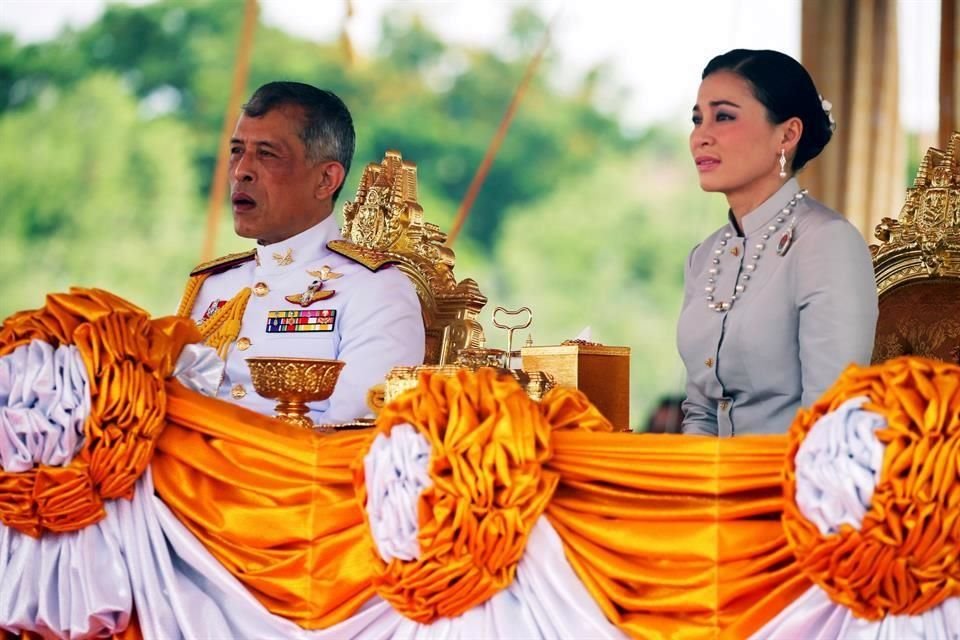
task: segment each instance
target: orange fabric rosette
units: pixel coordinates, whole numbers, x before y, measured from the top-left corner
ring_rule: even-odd
[[[409,424],[432,445],[428,471],[432,484],[420,493],[418,508],[420,557],[409,562],[394,558],[388,564],[372,552],[376,572],[372,579],[377,592],[404,616],[425,624],[439,617],[455,617],[489,599],[512,582],[530,532],[547,505],[560,477],[542,466],[552,456],[551,433],[556,429],[611,430],[609,422],[576,390],[566,389],[551,391],[539,404],[530,399],[512,377],[499,375],[494,369],[481,369],[475,373],[463,370],[451,377],[430,372],[420,374],[419,385],[387,405],[377,420],[376,434],[389,434],[394,425]],[[354,487],[361,506],[366,504],[365,476],[361,457],[354,464]]]
[[[156,438],[164,424],[166,408],[165,378],[169,376],[184,344],[200,340],[191,321],[173,317],[151,320],[145,311],[105,291],[94,289],[72,289],[69,294],[49,294],[44,308],[14,314],[0,326],[0,357],[33,340],[41,340],[55,346],[75,344],[85,364],[91,396],[91,411],[84,425],[84,446],[69,464],[59,468],[40,464],[23,474],[0,471],[0,522],[38,538],[44,530],[63,532],[78,530],[104,518],[103,500],[132,496],[134,484],[150,462]]]
[[[960,593],[960,367],[943,362],[914,357],[903,357],[869,368],[850,367],[817,403],[799,413],[791,428],[786,472],[783,527],[802,571],[837,603],[847,607],[860,617],[876,621],[887,615],[917,615]],[[875,433],[885,448],[882,472],[860,529],[843,524],[837,534],[825,535],[801,513],[796,503],[796,470],[793,462],[801,442],[819,418],[847,400],[861,395],[869,398],[862,408],[885,416],[888,425]]]

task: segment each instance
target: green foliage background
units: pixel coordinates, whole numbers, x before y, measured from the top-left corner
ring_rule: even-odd
[[[0,316],[41,305],[45,294],[75,285],[106,288],[160,315],[174,312],[188,272],[198,259],[204,226],[206,198],[213,176],[219,133],[229,90],[241,17],[233,0],[165,0],[142,6],[112,5],[92,26],[40,44],[20,45],[8,34],[0,34],[0,199],[4,233],[0,234]],[[658,128],[626,133],[614,104],[597,105],[597,90],[612,83],[602,65],[583,76],[573,91],[558,91],[550,80],[563,71],[549,53],[522,105],[456,247],[458,278],[474,277],[491,300],[483,318],[490,346],[506,346],[488,319],[493,306],[530,306],[536,315],[531,331],[536,344],[556,344],[590,325],[595,341],[632,347],[632,422],[639,427],[659,396],[682,391],[683,373],[674,345],[674,329],[682,293],[682,266],[693,244],[722,222],[723,201],[700,193],[686,149],[686,131]],[[531,9],[515,11],[507,38],[489,51],[447,44],[413,15],[400,10],[384,15],[378,52],[349,66],[340,43],[314,43],[260,24],[256,34],[248,90],[272,79],[298,80],[333,89],[352,107],[358,132],[358,149],[345,194],[353,193],[364,163],[378,161],[389,147],[418,164],[422,203],[429,221],[448,227],[545,26]],[[225,206],[218,249],[223,252],[244,249],[248,242],[234,237]]]

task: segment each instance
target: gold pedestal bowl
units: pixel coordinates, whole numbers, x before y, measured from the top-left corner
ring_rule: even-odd
[[[311,428],[315,426],[308,416],[309,408],[306,403],[322,401],[329,398],[333,391],[344,362],[339,360],[277,357],[253,357],[246,359],[250,369],[252,382],[257,393],[264,397],[278,401],[275,410],[277,418],[293,425],[305,428]]]

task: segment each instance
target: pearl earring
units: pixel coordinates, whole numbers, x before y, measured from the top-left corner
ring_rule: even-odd
[[[787,177],[787,173],[785,168],[786,164],[785,150],[782,147],[781,149],[779,161],[780,166],[779,177],[783,178]]]

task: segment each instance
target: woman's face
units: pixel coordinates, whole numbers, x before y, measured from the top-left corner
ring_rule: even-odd
[[[779,176],[779,156],[783,141],[782,127],[771,124],[768,120],[766,108],[755,98],[748,82],[738,75],[728,71],[718,71],[704,78],[698,91],[697,102],[693,109],[693,128],[690,135],[690,148],[697,168],[701,188],[708,192],[720,192],[750,203],[751,208],[758,205],[777,189],[783,181]]]

